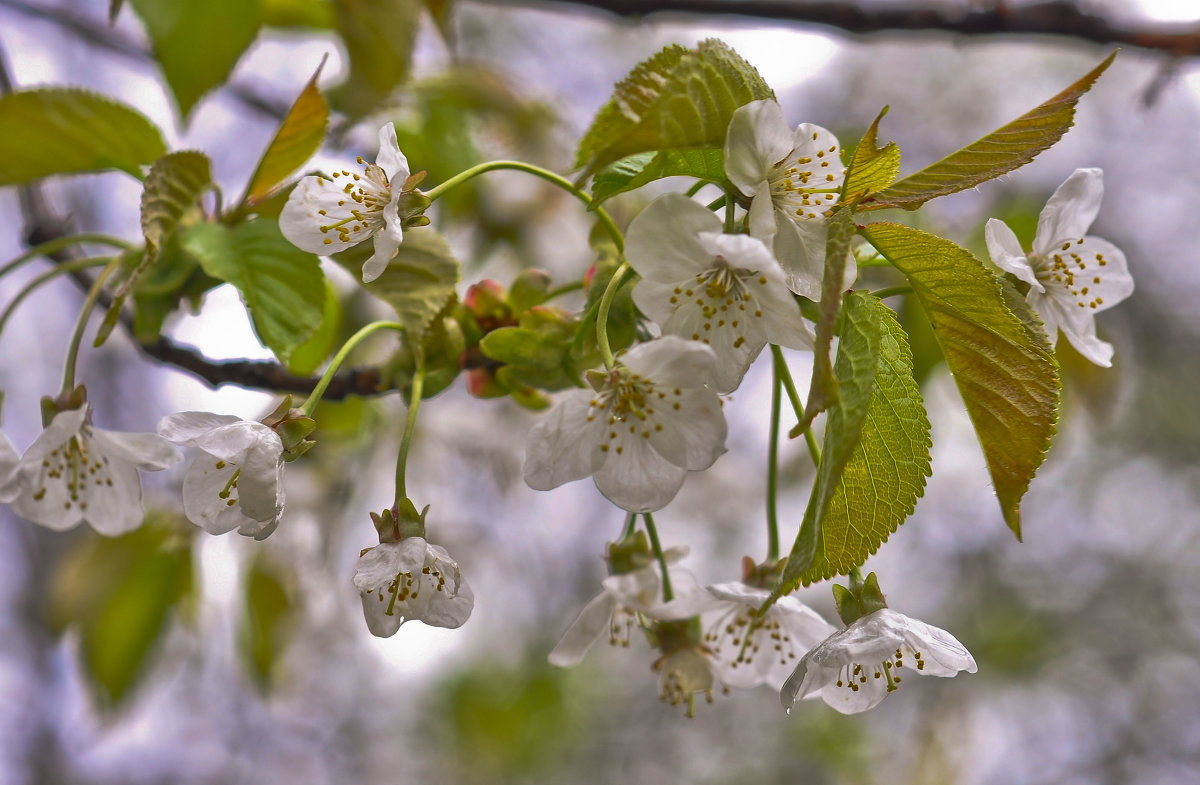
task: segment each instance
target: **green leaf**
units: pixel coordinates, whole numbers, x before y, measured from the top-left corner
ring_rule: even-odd
[[[456,294],[456,286],[460,277],[460,265],[443,236],[430,228],[419,228],[405,232],[402,244],[380,277],[363,287],[393,307],[407,330],[409,341],[416,345],[432,321],[447,305]],[[333,257],[355,276],[361,276],[361,265],[374,252],[371,243],[362,243]]]
[[[901,157],[899,148],[895,142],[890,142],[882,148],[877,146],[878,125],[889,109],[886,105],[873,122],[855,149],[842,190],[842,201],[849,203],[857,203],[867,196],[886,188],[894,182],[899,172]]]
[[[820,463],[803,521],[773,597],[777,597],[792,590],[814,565],[823,539],[822,525],[827,516],[831,501],[840,484],[843,472],[856,451],[868,416],[879,367],[883,328],[878,300],[867,293],[855,292],[846,296],[842,316],[841,331],[835,370],[839,394],[838,403],[829,409]]]
[[[725,179],[723,152],[720,148],[693,148],[676,150],[664,150],[657,153],[648,152],[634,155],[612,164],[596,174],[592,189],[593,198],[597,204],[618,194],[633,190],[656,180],[672,176],[688,176],[715,182],[719,182]]]
[[[336,23],[349,55],[349,77],[338,93],[340,107],[352,116],[360,116],[376,108],[409,74],[412,53],[420,16],[421,4],[412,0],[335,0]]]
[[[52,622],[58,630],[76,626],[80,631],[82,662],[89,680],[104,705],[118,704],[145,673],[156,644],[167,628],[173,613],[192,589],[190,539],[172,535],[169,527],[149,525],[117,538],[87,537],[77,542],[60,563],[51,583],[49,610]]]
[[[285,28],[309,28],[327,30],[334,28],[334,10],[332,4],[325,0],[260,0],[262,25],[267,26]]]
[[[262,557],[254,561],[245,581],[245,608],[239,632],[239,648],[251,675],[260,688],[266,689],[273,681],[281,654],[286,648],[292,633],[296,616],[289,593],[285,587],[285,577]]]
[[[319,328],[303,343],[292,352],[287,365],[289,372],[299,376],[306,376],[316,371],[326,359],[330,357],[340,344],[343,309],[337,290],[327,277],[324,282],[325,294],[322,318]]]
[[[579,144],[575,167],[585,167],[582,178],[625,157],[641,152],[682,148],[722,147],[732,113],[739,107],[754,100],[775,98],[774,93],[754,68],[724,43],[713,38],[701,42],[694,51],[678,45],[669,46],[634,68],[630,75],[616,85],[613,97],[600,111]]]
[[[258,0],[131,0],[133,7],[144,23],[158,61],[183,116],[187,116],[201,96],[227,79],[237,62],[256,37],[261,23],[261,12]]]
[[[181,239],[184,249],[195,257],[207,274],[232,284],[238,289],[249,312],[256,333],[263,345],[270,348],[285,365],[292,352],[316,332],[322,321],[325,301],[324,276],[316,257],[297,248],[284,238],[275,222],[260,220],[240,225],[233,229],[214,223],[203,223],[189,228]]]
[[[832,341],[840,307],[842,303],[842,285],[845,275],[846,260],[855,231],[855,226],[850,209],[838,209],[827,222],[828,226],[825,266],[822,288],[822,298],[815,330],[814,349],[814,369],[803,420],[789,434],[794,437],[809,427],[816,416],[837,402],[839,397],[838,383],[831,359]]]
[[[913,373],[912,356],[905,333],[892,311],[876,299],[862,295],[878,310],[881,329],[878,367],[861,437],[842,473],[818,528],[817,548],[812,564],[800,579],[805,584],[847,573],[861,564],[912,514],[930,473],[930,426]]]
[[[1017,169],[1057,142],[1072,125],[1076,104],[1117,56],[1115,50],[1099,65],[1065,90],[1012,122],[930,166],[905,178],[878,194],[865,199],[860,209],[879,209],[893,206],[913,211],[931,199],[964,190]]]
[[[1055,428],[1061,386],[1055,356],[1032,314],[1012,291],[1007,298],[999,280],[971,253],[949,241],[906,226],[876,222],[861,229],[864,235],[909,281],[933,327],[939,345],[958,386],[985,456],[1006,523],[1020,539],[1020,501],[1044,456]],[[1013,314],[1016,307],[1023,317]]]
[[[500,362],[515,366],[529,366],[537,368],[557,368],[561,363],[565,347],[562,341],[547,340],[536,330],[519,327],[504,327],[492,331],[483,337],[479,345],[485,355]]]
[[[324,58],[310,80],[292,105],[251,177],[242,203],[247,207],[251,207],[269,197],[279,185],[318,151],[324,139],[330,109],[317,87],[317,82],[324,64]]]
[[[12,93],[0,97],[0,186],[24,184],[50,175],[118,169],[140,175],[139,167],[157,160],[166,150],[160,130],[139,112],[123,104],[83,90],[64,88],[46,88]]]

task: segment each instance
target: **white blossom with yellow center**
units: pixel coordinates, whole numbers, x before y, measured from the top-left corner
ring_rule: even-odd
[[[377,637],[391,637],[404,622],[416,620],[431,626],[450,628],[460,627],[469,617],[473,609],[474,596],[458,565],[443,547],[430,544],[423,538],[414,536],[395,542],[382,543],[363,552],[357,563],[353,582],[359,590],[365,618],[370,632]]]
[[[260,422],[246,421],[234,416],[200,412],[183,412],[163,417],[158,426],[159,434],[176,445],[195,448],[201,451],[189,467],[183,483],[184,511],[189,520],[215,536],[237,529],[240,534],[263,540],[277,528],[284,504],[282,441],[274,430]]]
[[[303,177],[292,192],[279,217],[280,229],[288,240],[305,251],[321,255],[331,255],[374,237],[375,252],[363,266],[363,281],[369,282],[378,278],[396,252],[403,239],[402,221],[397,208],[402,186],[410,175],[408,160],[399,149],[393,124],[389,122],[379,129],[379,151],[375,164],[366,164],[361,156],[356,160],[361,172],[349,168],[331,173],[331,179],[315,176]]]
[[[951,678],[960,671],[977,672],[976,662],[967,649],[948,632],[886,608],[859,618],[843,630],[836,632],[805,655],[785,683],[780,693],[782,704],[789,712],[797,699],[819,695],[829,705],[841,713],[849,714],[865,711],[875,706],[889,693],[896,690],[903,680],[902,672]]]
[[[788,127],[779,104],[768,99],[749,103],[737,109],[731,118],[724,149],[724,166],[730,181],[746,196],[752,197],[749,213],[750,235],[772,242],[774,253],[784,270],[788,287],[794,292],[815,301],[820,299],[825,259],[827,231],[826,219],[838,200],[845,174],[837,138],[830,132],[815,124],[802,123],[793,130]],[[858,275],[853,256],[848,255],[844,286],[848,289]]]
[[[745,235],[721,234],[722,221],[705,207],[684,196],[670,193],[652,202],[631,223],[627,236],[626,259],[642,278],[633,291],[634,302],[649,317],[660,324],[664,334],[701,342],[712,347],[718,359],[712,387],[722,394],[736,389],[749,366],[768,342],[795,349],[812,349],[813,334],[784,281],[784,273],[768,247],[761,240]]]
[[[137,528],[144,520],[139,470],[161,470],[177,462],[181,456],[167,441],[155,434],[114,432],[93,428],[89,421],[89,405],[85,404],[78,409],[61,411],[50,423],[23,455],[18,472],[18,494],[11,504],[13,510],[21,517],[55,530],[65,530],[86,521],[99,533],[114,537]]]
[[[718,396],[704,384],[715,376],[716,356],[710,346],[672,336],[666,336],[634,347],[620,357],[612,370],[596,373],[595,390],[573,390],[562,395],[553,409],[531,429],[527,442],[524,475],[527,485],[537,490],[547,490],[592,475],[599,490],[615,504],[630,512],[649,513],[668,505],[682,485],[688,471],[706,470],[725,450],[726,424]]]
[[[1076,170],[1052,195],[1040,215],[1032,250],[1025,254],[1012,230],[1000,220],[990,218],[986,226],[986,240],[990,256],[997,266],[1030,284],[1027,300],[1043,321],[1052,347],[1060,330],[1084,357],[1101,366],[1110,367],[1114,348],[1096,336],[1095,314],[1122,301],[1133,292],[1134,286],[1124,254],[1108,241],[1085,234],[1097,215],[1103,194],[1103,173],[1098,167]]]

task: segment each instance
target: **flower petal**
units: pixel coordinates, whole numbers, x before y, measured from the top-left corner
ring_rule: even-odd
[[[20,492],[19,474],[20,462],[20,456],[11,442],[5,434],[0,433],[0,503],[11,502]]]
[[[382,589],[377,590],[360,592],[360,597],[367,626],[372,635],[383,638],[392,637],[407,619],[393,608],[390,615],[387,610],[392,606],[392,596]]]
[[[549,663],[557,667],[571,667],[580,663],[595,641],[607,630],[618,600],[607,591],[603,591],[587,603],[551,651],[548,658]]]
[[[146,471],[155,471],[164,469],[177,463],[182,459],[181,453],[166,440],[157,434],[116,432],[94,429],[93,440],[102,445],[105,453]]]
[[[1113,345],[1100,339],[1096,335],[1095,323],[1092,318],[1080,321],[1063,321],[1058,326],[1069,342],[1079,353],[1091,362],[1103,367],[1111,367],[1114,350]]]
[[[594,392],[586,390],[574,390],[563,395],[553,409],[531,429],[527,439],[524,477],[527,484],[535,490],[549,490],[570,481],[577,480],[592,474],[603,465],[605,454],[600,448],[605,421],[601,410],[593,411]]]
[[[400,149],[393,123],[389,121],[379,128],[378,132],[379,150],[375,163],[384,170],[393,186],[393,191],[398,193],[404,182],[411,174],[408,161]]]
[[[664,399],[658,415],[662,421],[663,429],[650,432],[649,442],[665,459],[676,465],[691,471],[707,470],[726,450],[727,425],[718,396],[712,391],[703,387],[680,388],[680,394],[675,396],[670,407],[665,405],[668,399]]]
[[[182,490],[185,516],[193,523],[214,535],[223,534],[254,520],[245,515],[238,501],[239,489],[233,486],[234,475],[241,468],[238,463],[220,459],[207,453],[201,453],[193,461],[185,475]]]
[[[1043,285],[1038,280],[1014,232],[1003,222],[992,217],[987,222],[985,229],[985,239],[992,261],[1003,270],[1013,274],[1019,279],[1028,283],[1038,292],[1044,291]]]
[[[1103,171],[1097,168],[1087,168],[1076,170],[1053,194],[1041,212],[1032,251],[1040,256],[1048,253],[1059,243],[1083,238],[1098,213],[1103,193]]]
[[[329,255],[349,248],[363,240],[366,236],[342,240],[343,235],[335,229],[321,229],[351,218],[350,208],[358,206],[344,190],[333,181],[318,176],[308,176],[301,179],[290,195],[279,217],[280,230],[289,241],[303,250],[320,255]]]
[[[645,279],[672,283],[690,278],[710,267],[711,257],[699,242],[698,235],[702,232],[721,232],[721,219],[704,206],[681,194],[667,194],[653,201],[630,223],[626,237],[625,255],[631,267]]]
[[[69,440],[78,434],[83,426],[89,410],[89,405],[85,404],[78,409],[63,411],[54,416],[51,422],[27,449],[22,458],[22,470],[38,466],[56,450],[61,447]]]
[[[650,319],[661,325],[665,325],[680,306],[680,295],[675,294],[675,288],[682,288],[685,281],[673,282],[660,282],[643,278],[636,283],[632,293],[633,300],[638,309]]]
[[[160,420],[157,429],[158,434],[172,443],[181,446],[197,446],[196,440],[221,427],[241,422],[241,418],[235,416],[196,411],[187,411],[165,416]]]
[[[752,200],[748,213],[747,223],[750,235],[766,242],[773,248],[773,239],[778,230],[775,207],[772,201],[770,183],[764,179],[754,188]]]
[[[402,231],[399,227],[399,219],[395,216],[396,208],[394,200],[384,207],[385,222],[384,228],[375,235],[373,255],[364,264],[362,270],[364,284],[375,280],[382,274],[402,243],[403,235]]]
[[[675,336],[668,335],[635,346],[620,357],[620,362],[633,372],[654,380],[655,384],[665,387],[689,387],[705,383],[713,374],[716,357],[712,349],[702,344]]]
[[[774,238],[774,252],[785,274],[785,281],[790,290],[813,301],[820,301],[824,271],[827,228],[825,221],[805,221],[797,223],[789,219],[784,212],[776,211],[778,230]]]
[[[728,129],[724,149],[724,165],[728,178],[747,196],[754,195],[758,184],[767,178],[772,165],[789,155],[793,148],[793,133],[786,123],[780,105],[774,100],[759,100],[743,105],[733,112]]]
[[[731,392],[737,388],[749,367],[765,345],[766,338],[758,319],[753,318],[754,308],[747,312],[739,312],[736,316],[720,314],[708,316],[692,300],[684,303],[662,326],[663,333],[700,342],[713,350],[715,357],[709,382],[715,391],[722,393]]]
[[[238,483],[239,504],[247,517],[260,522],[277,520],[282,513],[284,500],[282,446],[278,436],[267,428],[276,443],[258,444],[247,451]]]
[[[410,537],[398,542],[382,543],[366,551],[358,559],[353,580],[355,586],[361,591],[370,591],[386,587],[401,573],[419,573],[424,564],[427,550],[427,542],[421,537]]]
[[[652,512],[666,506],[675,496],[683,483],[687,470],[677,466],[660,455],[647,440],[621,430],[617,439],[608,442],[611,449],[604,464],[593,476],[597,487],[614,504],[630,512]]]

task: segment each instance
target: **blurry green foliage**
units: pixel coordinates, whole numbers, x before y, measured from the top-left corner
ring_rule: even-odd
[[[288,587],[291,579],[279,565],[259,555],[251,564],[243,583],[245,605],[238,636],[239,647],[245,664],[255,683],[265,690],[273,686],[277,678],[277,668],[282,654],[289,644],[297,616]]]
[[[422,4],[419,0],[335,0],[334,5],[336,27],[344,42],[349,61],[349,77],[331,94],[334,105],[349,116],[356,118],[377,110],[408,77]]]

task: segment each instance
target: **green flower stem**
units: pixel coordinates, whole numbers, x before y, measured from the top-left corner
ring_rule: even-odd
[[[423,356],[418,353],[417,358],[417,367],[411,385],[411,395],[396,466],[396,487],[395,504],[397,508],[403,500],[407,498],[406,483],[406,466],[409,452],[415,429],[426,371]]]
[[[782,383],[798,421],[803,421],[804,415],[804,406],[800,398],[785,361],[780,347],[772,344],[771,349],[774,361]],[[814,464],[819,466],[820,460],[820,449],[810,427],[803,431],[803,435]]]
[[[44,284],[60,276],[95,267],[104,266],[112,262],[114,257],[95,257],[73,260],[60,264],[29,281],[17,294],[0,315],[0,335],[5,327],[18,306],[29,296]]]
[[[661,568],[664,602],[670,602],[674,597],[664,553],[658,535],[651,513],[644,513],[643,517],[647,533],[650,539],[652,548]]]
[[[882,299],[893,296],[906,295],[914,293],[912,287],[907,285],[901,285],[872,291],[869,293],[878,298]]]
[[[449,191],[475,177],[490,171],[503,170],[513,170],[520,171],[536,176],[553,184],[572,194],[585,204],[589,210],[594,211],[614,242],[618,250],[623,252],[624,244],[623,235],[609,214],[588,195],[565,178],[553,172],[524,162],[500,160],[487,162],[467,169],[424,193],[431,201],[435,201]]]
[[[767,561],[776,561],[779,557],[779,530],[777,512],[778,475],[778,451],[782,396],[782,381],[780,369],[781,359],[773,355],[773,383],[768,453],[766,510],[768,542],[767,549]]]
[[[629,513],[622,533],[621,540],[624,540],[633,534],[636,524],[637,515],[634,513]]]
[[[736,203],[734,199],[727,194],[725,198],[724,211],[724,229],[726,233],[734,233],[736,228],[735,217]]]
[[[685,196],[692,198],[707,185],[712,184],[711,181],[705,180],[699,180],[685,191]]]
[[[397,322],[383,321],[375,321],[364,326],[348,339],[333,358],[315,387],[309,396],[300,407],[304,416],[311,417],[316,407],[334,376],[351,351],[364,339],[378,330],[387,329],[398,331],[404,331],[404,325]]]
[[[583,281],[580,280],[567,283],[548,291],[544,297],[543,302],[548,302],[565,294],[583,289]]]
[[[607,325],[610,309],[616,293],[624,283],[626,278],[632,271],[628,263],[622,263],[620,267],[615,271],[600,299],[596,320],[596,335],[598,347],[606,369],[612,370],[615,360],[610,346]]]
[[[118,257],[114,257],[107,264],[104,269],[98,276],[86,296],[72,335],[64,364],[62,391],[64,396],[70,394],[75,389],[75,367],[79,349],[83,334],[92,311],[107,279],[119,267],[120,261]]]
[[[96,233],[82,233],[53,239],[32,248],[0,267],[0,278],[17,269],[26,263],[40,256],[46,256],[56,253],[74,245],[86,243],[109,246],[124,251],[129,251],[136,247],[122,239],[114,236]]]
[[[719,210],[726,205],[727,198],[725,195],[717,198],[708,204],[707,208],[713,211]]]

